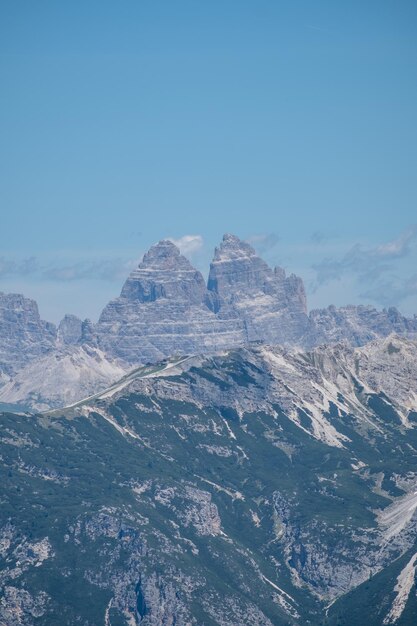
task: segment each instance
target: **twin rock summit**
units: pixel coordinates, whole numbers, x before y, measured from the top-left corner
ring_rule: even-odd
[[[380,336],[386,336],[393,332],[404,334],[417,332],[417,317],[406,319],[395,308],[379,311],[369,306],[330,307],[308,313],[305,290],[302,279],[292,274],[288,276],[281,267],[271,268],[259,257],[251,246],[234,235],[226,234],[215,251],[207,282],[170,240],[164,240],[151,247],[138,266],[127,279],[119,297],[108,303],[95,325],[88,320],[82,321],[73,315],[66,315],[57,328],[53,324],[40,320],[36,302],[14,294],[0,294],[0,369],[3,385],[0,389],[0,401],[23,400],[15,390],[34,377],[27,367],[41,358],[49,359],[42,369],[50,373],[61,363],[63,379],[70,363],[72,368],[88,365],[90,378],[97,374],[93,384],[105,383],[127,370],[129,366],[157,361],[174,354],[209,354],[259,341],[270,344],[307,349],[326,343],[346,341],[353,346],[361,345]],[[92,358],[94,363],[85,363]]]

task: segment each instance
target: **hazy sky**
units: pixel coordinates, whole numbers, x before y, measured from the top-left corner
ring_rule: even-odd
[[[95,319],[106,301],[119,293],[123,279],[142,253],[154,242],[167,236],[178,240],[197,266],[206,272],[212,252],[224,232],[232,232],[252,242],[271,264],[281,264],[305,278],[311,306],[367,302],[381,306],[397,305],[404,313],[417,313],[417,1],[231,0],[152,0],[40,2],[2,0],[0,4],[0,238],[0,291],[20,291],[38,300],[43,317],[56,321],[67,311]]]

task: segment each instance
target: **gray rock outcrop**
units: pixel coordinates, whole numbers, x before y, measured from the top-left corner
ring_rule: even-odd
[[[99,347],[106,352],[132,363],[154,361],[171,354],[180,353],[210,352],[235,345],[240,345],[245,342],[244,326],[242,321],[233,316],[219,316],[214,309],[202,274],[194,268],[171,241],[161,241],[150,249],[136,269],[131,273],[122,289],[120,297],[110,302],[103,311],[96,327]]]
[[[281,268],[271,269],[255,252],[251,246],[232,235],[225,235],[221,244],[215,251],[207,287],[201,273],[195,269],[171,241],[162,241],[152,247],[126,281],[119,298],[109,303],[101,315],[96,330],[99,346],[105,351],[128,362],[151,361],[176,353],[210,353],[259,340],[287,344],[297,343],[308,332],[305,291],[301,279],[293,275],[287,277]]]
[[[207,289],[215,294],[219,313],[224,315],[227,310],[229,315],[243,322],[245,328],[246,342],[259,341],[287,345],[301,342],[309,327],[305,290],[302,279],[292,274],[287,278],[284,269],[277,267],[273,270],[260,258],[249,244],[230,234],[225,234],[221,245],[216,248],[214,258],[211,264]]]
[[[333,306],[323,309],[312,310],[309,317],[310,321],[309,333],[304,344],[309,347],[325,344],[334,344],[340,341],[346,341],[353,346],[360,346],[379,337],[385,337],[394,332],[401,335],[414,336],[417,332],[417,317],[409,318],[404,317],[396,308],[392,307],[381,311],[371,306],[355,306],[352,305],[338,308]]]
[[[67,314],[61,321],[58,327],[58,332],[57,336],[58,342],[67,345],[74,345],[78,344],[81,338],[82,334],[82,320],[75,315]]]
[[[170,241],[162,241],[152,247],[126,281],[120,296],[105,307],[95,328],[91,328],[90,336],[101,349],[113,358],[120,358],[129,363],[153,362],[173,354],[208,354],[258,341],[289,347],[310,348],[327,343],[332,344],[345,340],[355,347],[379,337],[386,336],[393,332],[414,336],[417,332],[417,318],[407,319],[394,309],[380,311],[370,306],[331,307],[307,313],[306,295],[302,279],[292,274],[287,276],[284,269],[279,267],[271,268],[259,257],[251,246],[234,235],[226,234],[215,252],[206,285],[203,277]]]
[[[0,292],[0,374],[11,375],[30,362],[45,355],[55,347],[57,334],[56,325],[41,320],[36,302],[19,294],[7,294]]]

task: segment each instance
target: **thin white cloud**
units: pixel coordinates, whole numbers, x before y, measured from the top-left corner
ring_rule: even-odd
[[[401,234],[399,237],[379,246],[375,250],[375,256],[386,259],[389,258],[397,258],[405,256],[409,251],[410,245],[417,237],[417,225],[413,225]]]
[[[173,238],[168,239],[177,246],[180,250],[183,255],[192,255],[203,247],[204,241],[202,235],[185,235],[177,239]]]
[[[13,276],[25,276],[37,272],[39,268],[39,264],[36,258],[32,257],[18,261],[10,259],[4,257],[0,257],[0,278],[8,277]]]
[[[396,261],[407,256],[410,252],[412,246],[417,240],[417,225],[412,225],[397,237],[385,243],[372,247],[367,248],[360,244],[356,244],[349,249],[341,259],[327,258],[312,266],[316,273],[316,288],[333,280],[339,280],[347,274],[355,275],[361,283],[373,284],[382,276],[392,269]]]
[[[360,297],[372,300],[384,306],[396,306],[405,300],[417,297],[417,273],[405,279],[399,276],[390,276],[377,281],[374,285],[370,287],[366,290],[360,293]]]
[[[137,260],[126,260],[119,257],[96,259],[84,259],[73,262],[66,262],[58,260],[44,264],[34,257],[20,260],[8,259],[4,257],[0,257],[0,279],[20,278],[29,276],[39,281],[55,281],[66,282],[82,280],[102,280],[110,282],[126,278],[127,275],[133,268],[137,264]]]
[[[65,281],[63,282],[82,280],[97,280],[114,281],[126,278],[127,274],[131,271],[136,264],[136,261],[128,261],[118,258],[112,259],[101,259],[90,261],[82,261],[72,264],[60,265],[44,268],[42,274],[43,278],[56,281]]]

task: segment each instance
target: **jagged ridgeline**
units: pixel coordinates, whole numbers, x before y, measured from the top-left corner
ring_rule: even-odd
[[[417,611],[415,577],[417,562],[417,342],[392,335],[356,349],[348,346],[320,347],[308,352],[290,352],[283,348],[257,345],[203,357],[174,357],[154,365],[136,368],[105,390],[68,408],[35,415],[5,413],[1,415],[0,467],[1,507],[0,553],[1,561],[0,624],[7,626],[97,626],[353,626],[415,626]]]
[[[368,306],[333,307],[308,313],[303,280],[292,274],[287,276],[282,268],[270,268],[249,244],[232,235],[225,235],[214,255],[206,285],[201,273],[194,268],[171,241],[161,241],[150,249],[126,281],[119,296],[105,307],[97,323],[66,315],[58,327],[40,320],[36,303],[21,296],[0,294],[0,402],[41,410],[66,405],[106,387],[135,366],[156,362],[171,355],[192,354],[210,354],[259,341],[273,345],[307,349],[320,345],[346,341],[353,346],[362,345],[371,340],[394,332],[411,336],[417,332],[417,318],[407,319],[394,309],[380,311]]]

